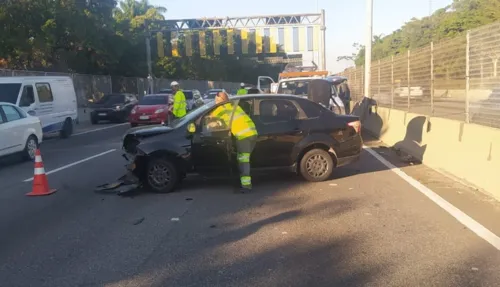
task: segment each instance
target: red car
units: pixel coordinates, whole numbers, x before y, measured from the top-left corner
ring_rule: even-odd
[[[159,94],[157,95],[147,95],[140,99],[137,104],[132,110],[130,114],[129,120],[132,127],[135,127],[139,125],[154,124],[161,124],[167,122],[169,115],[170,111],[169,106],[169,95],[164,95]]]

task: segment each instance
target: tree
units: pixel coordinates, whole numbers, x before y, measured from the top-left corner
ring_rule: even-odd
[[[409,49],[419,48],[430,44],[430,42],[461,35],[468,30],[500,20],[500,0],[454,0],[452,4],[436,11],[431,16],[420,19],[414,18],[412,19],[399,29],[375,42],[373,46],[373,60],[378,60],[392,55],[396,55],[404,53]],[[357,51],[356,57],[348,56],[354,59],[357,65],[364,62],[364,49],[362,48]]]
[[[14,69],[83,73],[88,74],[106,74],[135,77],[147,77],[146,44],[146,30],[159,30],[167,8],[152,6],[148,0],[120,0],[0,0],[0,35],[0,67]],[[278,68],[259,64],[254,59],[243,56],[229,55],[224,48],[220,54],[202,57],[198,51],[194,52],[192,57],[173,58],[173,57],[154,58],[154,75],[174,78],[255,82],[257,74],[278,73]],[[223,42],[228,42],[224,37]]]

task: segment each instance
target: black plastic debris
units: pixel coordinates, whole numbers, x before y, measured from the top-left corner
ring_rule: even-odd
[[[140,218],[133,223],[133,225],[138,225],[142,223],[145,219],[146,218],[142,217]]]

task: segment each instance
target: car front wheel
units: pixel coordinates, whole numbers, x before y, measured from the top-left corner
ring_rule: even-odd
[[[174,163],[166,158],[157,158],[149,161],[146,172],[145,177],[145,182],[148,188],[150,188],[153,192],[162,193],[168,193],[174,191],[175,188],[179,180],[178,176],[178,172]]]
[[[34,161],[35,159],[36,150],[38,149],[38,142],[37,138],[33,135],[32,135],[30,136],[29,136],[26,142],[25,147],[23,154],[24,158],[27,160],[29,160]]]
[[[333,160],[331,156],[327,151],[320,149],[314,149],[307,152],[302,158],[300,162],[300,170],[301,174],[307,181],[314,182],[321,182],[329,179],[333,171],[334,165]]]

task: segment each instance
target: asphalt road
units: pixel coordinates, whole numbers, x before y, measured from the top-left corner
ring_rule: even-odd
[[[178,192],[170,194],[139,193],[132,197],[96,194],[92,191],[96,185],[112,181],[122,175],[124,161],[120,156],[120,142],[127,125],[93,132],[89,131],[66,140],[53,139],[44,143],[41,150],[50,185],[59,191],[48,197],[25,197],[32,187],[28,180],[33,176],[33,163],[4,163],[0,168],[0,286],[242,286],[500,286],[500,243],[495,247],[495,237],[500,235],[500,204],[484,195],[416,163],[405,162],[395,153],[378,142],[366,141],[373,149],[364,151],[360,162],[337,170],[333,179],[323,183],[308,183],[291,174],[271,175],[255,178],[255,193],[246,195],[234,194],[225,180],[206,180],[197,177],[189,178]],[[451,214],[435,202],[428,195],[438,195],[456,208]],[[455,210],[460,210],[478,222],[464,221],[468,228],[457,220],[466,218]],[[390,170],[386,165],[391,163],[401,169]],[[412,182],[411,178],[419,180],[425,187]]]

